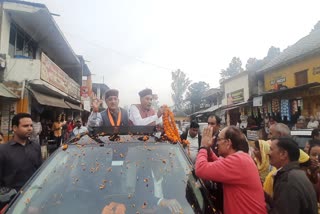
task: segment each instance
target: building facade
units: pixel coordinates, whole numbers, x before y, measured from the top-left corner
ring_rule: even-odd
[[[265,113],[276,117],[278,121],[284,122],[291,126],[295,124],[300,116],[307,118],[314,115],[319,121],[320,117],[320,30],[315,30],[285,50],[276,58],[257,72],[262,73],[264,78],[263,108]]]
[[[9,97],[0,96],[2,100],[0,105],[1,119],[1,130],[5,135],[9,135],[10,120],[13,114],[21,112],[28,112],[34,115],[40,115],[41,118],[52,122],[58,114],[62,113],[72,117],[80,113],[81,109],[80,88],[82,80],[83,65],[63,35],[47,7],[42,4],[19,1],[2,1],[0,8],[0,21],[1,25],[0,32],[0,76],[1,84],[15,96]]]

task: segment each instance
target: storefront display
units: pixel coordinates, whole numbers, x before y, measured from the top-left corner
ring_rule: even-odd
[[[280,108],[279,99],[272,99],[272,105],[271,110],[273,113],[277,113],[280,112]]]
[[[282,99],[281,102],[281,117],[282,121],[290,121],[291,119],[290,109],[289,100],[287,99]]]
[[[267,112],[268,114],[272,114],[272,107],[271,102],[268,102],[267,105]]]

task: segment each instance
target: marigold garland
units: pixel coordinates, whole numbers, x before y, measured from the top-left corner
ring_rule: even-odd
[[[174,115],[172,111],[166,106],[164,106],[164,112],[162,117],[163,121],[164,132],[168,139],[174,143],[180,142],[184,145],[182,146],[187,146],[188,150],[188,155],[190,155],[189,147],[190,143],[188,140],[181,140],[178,129],[176,125]]]

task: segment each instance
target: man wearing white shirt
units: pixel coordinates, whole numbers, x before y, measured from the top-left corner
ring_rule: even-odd
[[[196,122],[192,121],[190,124],[190,128],[179,137],[184,140],[188,140],[190,144],[189,147],[190,154],[190,158],[194,164],[198,153],[198,152],[201,142],[201,136],[199,133],[199,124]]]
[[[73,135],[76,136],[80,134],[88,132],[88,131],[87,127],[83,126],[81,120],[82,119],[77,119],[76,122],[76,126],[73,130]]]
[[[145,89],[139,92],[140,100],[140,104],[135,104],[131,105],[129,112],[129,121],[130,125],[141,126],[154,126],[161,123],[162,122],[162,118],[163,110],[162,108],[159,109],[157,113],[156,112],[152,107],[152,98],[153,100],[152,94],[152,90],[150,89]]]

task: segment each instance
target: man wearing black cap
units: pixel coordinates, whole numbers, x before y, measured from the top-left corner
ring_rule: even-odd
[[[147,88],[139,92],[140,100],[140,104],[137,104],[131,105],[129,115],[130,124],[132,125],[141,126],[154,126],[162,122],[162,118],[161,117],[163,113],[163,112],[162,108],[159,109],[157,113],[156,112],[152,107],[152,102],[153,98],[151,89]]]
[[[119,94],[118,90],[114,89],[109,89],[105,94],[105,101],[108,107],[107,109],[99,113],[99,107],[102,101],[100,100],[95,100],[92,105],[93,109],[92,113],[91,114],[88,119],[88,127],[97,127],[102,126],[106,127],[115,126],[128,126],[128,115],[126,110],[119,107],[119,100],[118,96]]]

